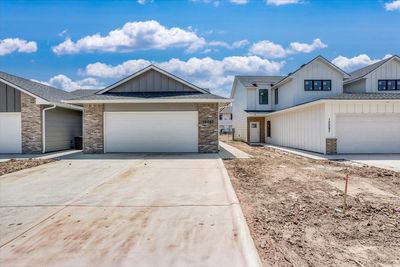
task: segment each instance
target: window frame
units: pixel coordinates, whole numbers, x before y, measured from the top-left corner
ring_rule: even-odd
[[[304,80],[304,91],[316,91],[320,92],[327,91],[332,91],[332,80],[325,79],[321,80],[317,79],[306,79],[308,80]],[[321,85],[321,89],[315,89],[315,82],[319,82]],[[329,82],[329,89],[324,88],[324,84],[325,82]],[[306,83],[309,83],[307,82],[311,82],[311,88],[306,87]]]
[[[259,89],[258,91],[259,105],[268,105],[269,103],[269,94],[268,89]],[[262,92],[265,92],[265,95],[262,96],[266,96],[266,103],[262,103],[262,99],[263,99],[261,96]]]
[[[400,79],[378,79],[377,88],[378,91],[400,91]],[[390,82],[388,81],[393,81],[394,83],[394,89],[389,89],[388,83]],[[380,83],[384,81],[385,89],[380,89]]]

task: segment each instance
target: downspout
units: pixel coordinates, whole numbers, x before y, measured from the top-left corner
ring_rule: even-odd
[[[45,137],[45,113],[48,109],[49,110],[56,108],[56,105],[53,104],[52,106],[45,108],[42,110],[42,153],[44,153],[46,152]]]

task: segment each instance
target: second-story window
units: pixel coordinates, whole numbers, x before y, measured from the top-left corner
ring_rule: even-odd
[[[307,91],[331,91],[331,80],[305,80],[304,83],[304,90]]]
[[[268,104],[268,89],[260,89],[259,92],[259,104]]]
[[[278,95],[278,89],[279,88],[275,89],[275,103],[277,106],[278,102],[279,93]]]
[[[378,90],[381,91],[390,90],[388,91],[396,90],[400,90],[400,80],[378,80]]]

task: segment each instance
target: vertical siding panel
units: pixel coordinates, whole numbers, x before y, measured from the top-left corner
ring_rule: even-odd
[[[7,93],[6,84],[2,83],[0,83],[0,112],[6,112],[7,110]]]

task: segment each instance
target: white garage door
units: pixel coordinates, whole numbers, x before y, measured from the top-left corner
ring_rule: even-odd
[[[337,153],[400,153],[400,115],[385,115],[373,114],[353,115],[348,114],[346,115],[338,115],[337,120],[336,132],[337,138]]]
[[[105,152],[198,152],[198,115],[197,111],[174,111],[170,112],[105,112]]]
[[[0,153],[21,153],[21,113],[17,112],[7,112],[3,113],[0,113]]]

